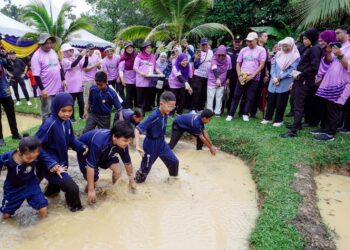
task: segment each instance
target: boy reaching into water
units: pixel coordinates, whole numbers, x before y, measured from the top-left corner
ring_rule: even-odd
[[[214,115],[214,112],[208,109],[204,109],[200,114],[184,114],[177,117],[174,121],[172,125],[171,139],[169,145],[172,150],[176,145],[185,131],[189,133],[197,138],[197,150],[202,150],[203,144],[208,147],[212,155],[216,155],[216,150],[212,143],[208,134],[205,130],[205,126],[204,125],[209,123]]]
[[[122,112],[123,119],[133,125],[136,126],[144,119],[144,113],[142,109],[138,108],[134,108],[133,110],[131,109],[123,109]],[[119,120],[119,115],[116,111],[113,124],[117,121]]]
[[[170,176],[175,177],[178,175],[178,170],[179,162],[177,158],[166,142],[165,137],[168,115],[176,106],[176,97],[172,92],[166,91],[160,97],[160,106],[154,111],[141,123],[135,128],[135,144],[137,151],[141,153],[142,159],[140,169],[136,173],[135,179],[137,183],[143,183],[146,179],[154,163],[159,156],[168,169],[168,171]],[[143,142],[143,148],[139,146],[140,142],[140,134],[147,134]]]
[[[98,129],[90,131],[80,136],[79,140],[89,147],[88,155],[84,155],[80,153],[77,154],[78,161],[80,169],[84,177],[87,181],[87,185],[85,190],[88,194],[88,203],[91,204],[96,202],[96,191],[95,193],[96,184],[99,178],[99,168],[106,169],[111,169],[113,173],[112,176],[113,185],[121,176],[118,156],[115,155],[118,154],[123,162],[129,179],[129,185],[132,191],[136,191],[136,184],[133,178],[133,169],[128,147],[134,137],[134,130],[131,124],[125,121],[117,121],[113,126],[111,130],[107,129]]]
[[[0,158],[0,174],[2,169],[5,165],[7,168],[7,175],[4,184],[4,195],[1,208],[0,209],[3,214],[3,219],[7,219],[11,217],[26,199],[28,204],[39,212],[39,217],[43,218],[47,216],[47,210],[48,202],[41,190],[37,178],[35,174],[35,170],[39,161],[52,172],[56,172],[59,176],[66,170],[56,164],[58,162],[53,161],[42,152],[41,151],[41,142],[37,137],[31,136],[29,137],[25,137],[20,141],[18,149],[9,151],[3,154]]]

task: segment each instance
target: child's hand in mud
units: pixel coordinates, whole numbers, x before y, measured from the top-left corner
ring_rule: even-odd
[[[87,201],[89,205],[93,205],[92,204],[96,203],[96,193],[94,189],[89,191],[88,192],[88,199]]]
[[[142,158],[143,157],[145,153],[143,149],[139,146],[137,146],[136,149],[140,154]]]
[[[216,155],[216,151],[215,147],[212,147],[209,149],[212,155],[215,156]]]

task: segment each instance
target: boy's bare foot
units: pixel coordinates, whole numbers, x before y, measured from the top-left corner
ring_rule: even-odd
[[[130,179],[129,182],[129,186],[132,193],[135,193],[136,191],[136,187],[137,185],[134,179]]]

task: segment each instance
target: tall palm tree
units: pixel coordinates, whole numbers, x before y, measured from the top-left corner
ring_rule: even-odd
[[[313,26],[317,26],[317,25],[327,21],[334,21],[339,20],[339,24],[345,24],[346,18],[350,16],[350,0],[294,0],[294,9],[295,7],[294,15],[298,23],[300,23],[301,27]]]
[[[200,36],[217,34],[224,31],[228,33],[233,37],[232,33],[225,25],[217,23],[210,23],[200,24],[209,7],[213,4],[214,0],[141,0],[142,5],[150,14],[159,25],[153,28],[145,26],[130,26],[120,31],[117,35],[117,37],[127,40],[143,39],[148,40],[153,40],[169,38],[174,38],[180,41],[183,37],[194,36]]]
[[[85,29],[90,30],[91,26],[85,18],[79,18],[70,22],[69,26],[66,29],[67,20],[67,16],[71,11],[74,6],[67,2],[63,4],[59,12],[57,19],[53,21],[52,11],[49,13],[44,4],[39,0],[37,0],[24,7],[23,18],[28,20],[27,23],[36,27],[37,33],[28,33],[24,35],[24,38],[38,40],[40,33],[48,33],[53,36],[56,37],[57,41],[56,47],[58,48],[60,44],[68,42],[70,40],[72,33],[81,29]]]

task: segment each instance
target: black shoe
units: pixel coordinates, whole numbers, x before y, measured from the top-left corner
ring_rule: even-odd
[[[6,145],[4,139],[0,139],[0,147],[5,146]]]
[[[285,138],[295,137],[298,135],[294,132],[290,131],[284,134],[281,134],[280,137]]]
[[[322,129],[316,129],[309,132],[314,135],[326,134],[324,130]]]
[[[286,124],[286,128],[291,130],[292,128],[293,130],[293,125],[289,125],[291,124],[287,125]],[[302,130],[301,126],[298,130]]]
[[[319,141],[334,141],[335,139],[335,137],[331,135],[325,134],[321,134],[316,136],[312,139]]]
[[[339,129],[338,132],[342,134],[350,134],[350,130],[349,129],[341,128],[343,129]]]
[[[15,139],[20,140],[22,139],[22,136],[18,134],[16,135],[12,135],[12,139],[13,139],[17,140]]]
[[[290,112],[285,116],[288,117],[294,117],[294,112]]]
[[[72,212],[82,211],[83,209],[83,207],[81,206],[79,207],[71,207],[70,210]]]

